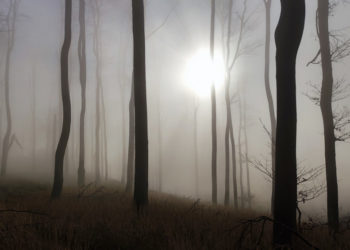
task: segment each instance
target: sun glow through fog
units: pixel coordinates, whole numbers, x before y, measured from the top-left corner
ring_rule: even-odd
[[[213,62],[212,62],[209,49],[200,49],[193,55],[189,58],[186,65],[185,74],[185,81],[187,86],[197,95],[201,97],[209,97],[210,95],[212,83],[214,82],[216,89],[218,89],[223,85],[225,76],[225,69],[224,64],[222,58],[215,57]]]

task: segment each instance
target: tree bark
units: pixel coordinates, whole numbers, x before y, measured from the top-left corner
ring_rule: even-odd
[[[216,92],[214,83],[213,81],[211,88],[211,99],[212,121],[212,202],[217,205],[217,140],[216,109]],[[215,0],[211,0],[211,18],[210,41],[210,49],[211,59],[213,62],[214,58],[214,52],[215,30]]]
[[[61,53],[61,89],[63,108],[63,123],[62,127],[61,136],[57,148],[55,158],[55,168],[54,181],[51,196],[53,198],[57,198],[61,195],[63,182],[63,161],[69,137],[70,132],[71,118],[71,106],[69,89],[68,66],[68,58],[71,41],[72,1],[73,0],[65,0],[65,35]]]
[[[290,245],[292,241],[292,230],[296,229],[297,178],[296,159],[296,128],[297,120],[296,97],[296,77],[295,75],[296,59],[304,28],[305,16],[305,0],[281,0],[281,15],[275,32],[276,52],[276,68],[277,90],[277,118],[276,141],[276,158],[274,216],[275,222],[273,228],[273,243],[276,245]]]
[[[126,192],[131,193],[133,189],[134,177],[134,171],[135,151],[135,119],[134,88],[134,73],[132,73],[132,77],[131,92],[129,104],[129,137],[128,154],[127,173]]]
[[[325,153],[326,170],[327,192],[327,210],[328,224],[331,229],[337,231],[339,224],[338,192],[336,165],[336,160],[335,141],[332,105],[333,81],[332,62],[329,35],[329,26],[328,22],[329,16],[329,0],[318,0],[318,18],[319,38],[321,55],[322,73],[323,78],[322,83],[320,104],[323,121],[324,131]]]
[[[134,200],[138,210],[148,203],[148,136],[147,113],[146,77],[145,52],[145,42],[144,19],[144,5],[143,0],[132,0],[133,26],[134,50],[134,85],[135,107],[135,177]]]
[[[270,77],[270,51],[271,29],[271,0],[263,0],[265,5],[266,30],[265,35],[266,33],[265,40],[265,65],[264,74],[265,90],[268,103],[270,121],[271,131],[271,152],[272,174],[273,178],[272,182],[271,205],[271,211],[273,215],[273,207],[275,191],[274,190],[274,186],[273,181],[274,183],[275,163],[275,149],[276,127],[276,121],[275,112],[272,94],[271,90]]]
[[[80,114],[79,143],[79,155],[78,178],[78,186],[81,187],[85,185],[85,125],[86,103],[86,40],[85,17],[85,0],[79,0],[79,15],[80,31],[78,45],[78,52],[80,68],[80,73],[81,95],[81,110]]]

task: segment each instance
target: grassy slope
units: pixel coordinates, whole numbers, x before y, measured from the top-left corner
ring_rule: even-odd
[[[269,249],[271,241],[271,224],[267,221],[259,246],[257,243],[263,223],[241,225],[242,220],[257,217],[259,214],[249,211],[233,211],[232,208],[216,207],[200,202],[151,192],[149,206],[138,216],[132,203],[132,198],[121,191],[117,184],[107,184],[102,188],[97,188],[91,185],[82,193],[73,188],[64,189],[64,195],[60,200],[50,201],[49,197],[50,186],[42,184],[37,184],[26,181],[0,179],[0,249],[7,249],[171,249]],[[309,241],[323,249],[350,249],[347,239],[349,232],[342,234],[334,241],[328,234],[326,229],[322,227],[307,231],[303,234]],[[296,240],[296,249],[302,249],[307,247],[300,240]],[[6,211],[11,209],[30,212]],[[38,212],[43,214],[31,213]]]

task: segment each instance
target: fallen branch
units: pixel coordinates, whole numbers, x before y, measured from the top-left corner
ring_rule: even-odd
[[[300,234],[291,228],[286,225],[279,222],[269,217],[265,216],[261,216],[254,219],[250,219],[243,221],[239,224],[232,228],[225,231],[234,231],[239,228],[243,226],[244,226],[240,237],[237,242],[241,245],[241,243],[244,238],[243,234],[245,234],[248,228],[252,228],[253,224],[263,222],[263,226],[260,232],[260,234],[257,242],[256,245],[257,246],[260,244],[266,222],[277,223],[281,225],[290,232],[292,233],[303,242],[308,246],[313,249],[319,249],[319,248],[315,246],[307,240]]]

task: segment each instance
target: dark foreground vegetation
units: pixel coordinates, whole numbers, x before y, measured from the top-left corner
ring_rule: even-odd
[[[57,200],[50,200],[50,185],[11,178],[1,179],[0,190],[0,249],[7,249],[271,249],[272,240],[271,236],[272,224],[268,217],[264,217],[261,213],[246,210],[242,211],[234,211],[233,207],[214,206],[204,202],[151,192],[149,205],[138,214],[134,206],[132,197],[126,194],[117,182],[107,182],[98,187],[91,183],[79,190],[75,188],[67,188],[63,190],[62,198]],[[294,245],[296,249],[311,249],[308,243],[321,249],[350,249],[350,231],[345,230],[347,224],[343,225],[343,231],[335,236],[329,235],[327,227],[315,222],[303,223],[302,231],[296,235]]]

